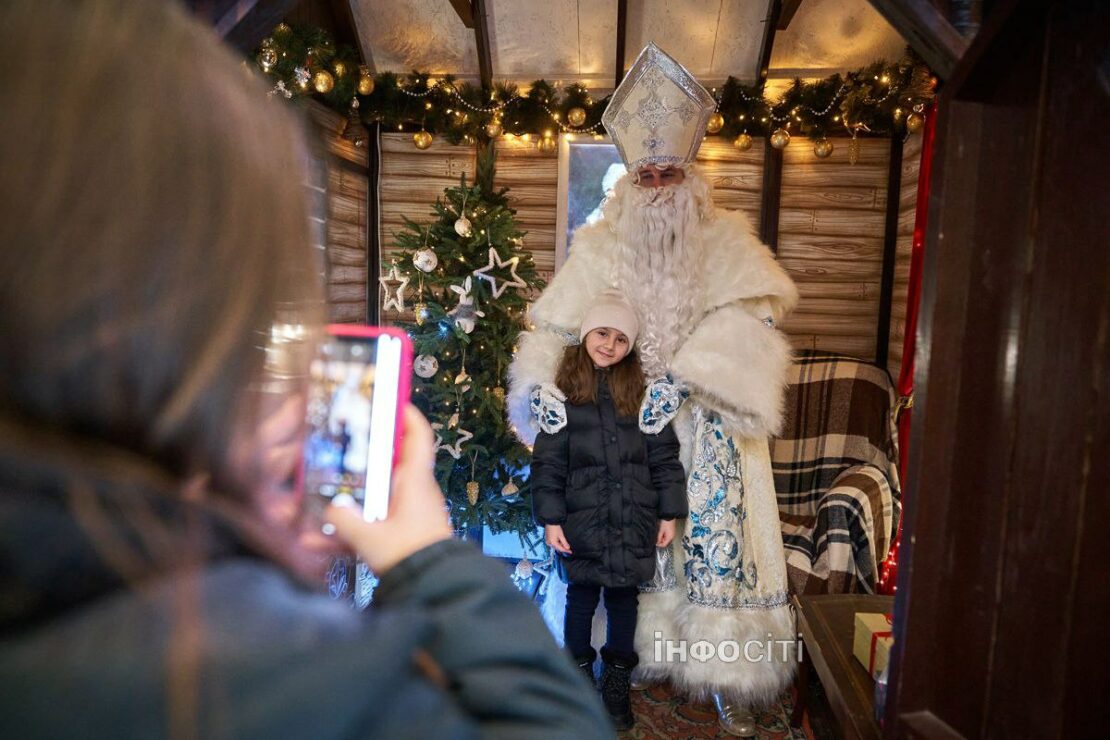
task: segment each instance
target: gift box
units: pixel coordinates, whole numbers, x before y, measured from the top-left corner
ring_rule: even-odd
[[[888,664],[893,639],[892,628],[892,614],[872,613],[856,613],[854,619],[853,654],[873,678],[877,677]]]

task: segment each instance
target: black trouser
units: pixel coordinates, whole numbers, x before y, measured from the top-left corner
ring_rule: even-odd
[[[591,658],[594,654],[591,644],[592,623],[602,589],[600,585],[568,584],[566,603],[564,638],[566,647],[577,660]],[[636,586],[619,588],[604,588],[604,600],[608,616],[606,646],[610,652],[622,656],[631,656],[635,655],[634,640],[638,607],[638,592]]]

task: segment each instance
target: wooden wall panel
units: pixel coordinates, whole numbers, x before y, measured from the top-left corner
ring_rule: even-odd
[[[387,270],[391,259],[397,252],[394,235],[403,228],[405,216],[419,223],[429,222],[433,218],[432,205],[447,187],[457,186],[464,174],[468,182],[473,180],[476,159],[474,147],[450,144],[437,136],[428,150],[415,149],[411,133],[389,133],[381,136],[380,195],[380,239],[383,270]]]
[[[798,307],[782,327],[796,347],[818,349],[874,361],[879,303],[889,150],[889,140],[860,140],[860,154],[855,165],[848,161],[848,139],[833,139],[834,153],[824,161],[815,157],[811,142],[799,137],[783,151],[782,193],[779,220],[779,261],[797,283],[802,296]]]
[[[528,142],[516,138],[502,137],[495,145],[498,159],[495,178],[496,186],[509,188],[508,197],[511,207],[517,211],[516,219],[520,229],[526,232],[522,245],[533,256],[540,278],[550,281],[555,267],[555,247],[558,164],[556,155],[539,153],[534,141]]]
[[[320,232],[326,262],[325,273],[329,320],[336,322],[361,322],[367,319],[367,283],[368,177],[367,173],[368,153],[365,147],[356,147],[351,140],[342,138],[340,134],[346,123],[344,117],[312,100],[305,108],[316,138],[311,169],[317,173],[318,182],[309,183],[313,198],[309,210],[314,233]]]
[[[331,321],[340,322],[360,322],[367,320],[367,195],[368,181],[366,175],[332,161],[328,162],[327,254],[329,262],[328,283],[328,300]]]
[[[705,140],[699,150],[697,161],[699,171],[713,183],[715,202],[718,207],[743,211],[751,221],[754,227],[758,228],[760,206],[762,202],[763,166],[763,142],[761,138],[755,139],[752,148],[745,152],[738,151],[730,142],[714,137]]]

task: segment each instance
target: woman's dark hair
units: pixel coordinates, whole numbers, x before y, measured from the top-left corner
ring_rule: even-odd
[[[568,401],[575,404],[595,403],[597,391],[596,368],[586,349],[585,343],[566,347],[556,374],[556,385],[567,397]],[[620,362],[608,369],[610,387],[617,413],[622,416],[636,416],[639,411],[645,388],[641,364],[636,350],[632,349]]]

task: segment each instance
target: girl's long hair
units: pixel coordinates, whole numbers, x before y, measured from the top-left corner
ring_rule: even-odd
[[[566,347],[556,374],[556,385],[567,397],[568,401],[575,404],[597,403],[597,371],[583,343]],[[637,416],[645,389],[643,372],[638,354],[633,348],[621,361],[608,369],[608,382],[617,412],[621,416]]]

